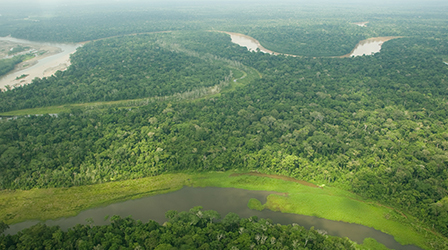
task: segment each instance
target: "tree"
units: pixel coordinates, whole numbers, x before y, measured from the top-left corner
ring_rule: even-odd
[[[8,228],[9,230],[9,225],[8,225],[2,221],[0,223],[0,234],[1,234],[7,230]]]

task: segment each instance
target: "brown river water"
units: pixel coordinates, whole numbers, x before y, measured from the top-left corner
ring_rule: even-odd
[[[250,198],[255,198],[265,203],[268,195],[273,192],[247,190],[230,188],[196,188],[186,187],[180,190],[171,193],[158,195],[112,204],[107,206],[83,211],[74,217],[45,221],[48,226],[58,225],[65,230],[77,224],[85,224],[87,219],[93,219],[96,225],[104,225],[109,223],[104,220],[105,216],[118,215],[124,217],[131,216],[136,219],[146,222],[152,220],[162,223],[166,221],[165,212],[169,210],[186,211],[195,206],[201,206],[206,210],[215,210],[223,216],[230,212],[234,212],[243,217],[257,216],[261,218],[270,218],[274,223],[287,224],[296,223],[308,229],[312,226],[316,229],[321,229],[327,231],[329,235],[346,237],[361,244],[365,238],[373,238],[389,248],[400,250],[422,250],[418,247],[411,245],[404,246],[395,241],[393,237],[375,229],[360,225],[328,220],[316,217],[275,212],[269,210],[257,211],[249,209],[247,205]],[[65,70],[70,64],[69,57],[81,44],[38,44],[58,48],[59,49],[42,58],[34,65],[25,69],[13,72],[0,79],[0,87],[27,84],[35,77],[43,77],[52,75],[58,70]],[[392,39],[390,36],[386,38],[374,38],[361,41],[351,53],[344,57],[373,54],[379,51],[383,42]],[[224,32],[231,36],[233,42],[254,51],[258,48],[261,52],[273,54],[280,54],[263,48],[258,41],[250,37],[236,33]],[[5,233],[14,234],[23,229],[39,223],[39,221],[27,221],[10,226]],[[4,40],[20,44],[36,44],[28,41],[7,37],[0,38],[0,42]],[[24,74],[30,75],[17,83],[16,77]]]
[[[7,85],[12,88],[31,83],[34,78],[41,78],[50,76],[59,70],[64,71],[70,64],[70,55],[74,53],[81,44],[64,44],[42,43],[34,42],[21,39],[17,39],[12,37],[0,37],[0,42],[6,42],[20,45],[33,47],[46,52],[45,54],[36,57],[28,61],[21,63],[15,70],[0,78],[0,89],[5,89]],[[17,78],[23,75],[29,75],[18,80]]]
[[[255,198],[265,203],[268,195],[273,192],[247,190],[231,188],[217,188],[213,187],[201,188],[184,187],[183,189],[174,192],[137,199],[113,204],[103,207],[86,210],[74,217],[45,221],[48,226],[59,225],[64,231],[77,224],[87,224],[86,219],[93,219],[96,225],[104,225],[110,223],[104,220],[105,216],[109,216],[118,215],[122,217],[126,217],[130,215],[135,219],[145,222],[149,220],[153,220],[159,223],[165,222],[165,213],[169,210],[186,211],[195,206],[201,206],[206,210],[214,210],[220,213],[223,218],[229,212],[237,213],[240,217],[247,217],[256,216],[260,218],[270,218],[274,223],[287,224],[296,223],[308,229],[313,226],[316,230],[319,229],[327,231],[329,235],[346,237],[361,244],[365,238],[372,238],[392,249],[401,250],[420,250],[422,249],[412,245],[404,246],[395,241],[393,237],[380,231],[365,226],[337,221],[333,221],[315,217],[277,212],[268,210],[258,211],[249,209],[247,205],[251,198]],[[23,229],[29,227],[38,223],[38,221],[28,221],[12,225],[9,230],[4,233],[14,234]]]
[[[392,39],[398,38],[400,37],[376,37],[360,41],[355,47],[352,52],[346,55],[340,57],[353,57],[365,55],[372,55],[379,52],[383,43]],[[282,54],[282,53],[275,52],[267,49],[262,46],[259,41],[249,36],[237,33],[229,32],[222,32],[231,36],[232,42],[241,46],[246,47],[250,51],[257,51],[258,48],[262,52],[277,55]],[[289,56],[298,57],[300,55],[283,54]]]

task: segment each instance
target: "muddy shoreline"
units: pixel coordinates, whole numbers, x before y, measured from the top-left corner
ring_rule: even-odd
[[[230,35],[232,39],[232,36],[241,37],[247,39],[256,44],[258,49],[262,52],[274,55],[282,55],[294,57],[302,57],[298,55],[286,54],[272,51],[272,50],[267,49],[261,45],[259,41],[252,37],[239,33],[223,31],[216,31],[214,32],[224,33]]]
[[[274,55],[282,55],[294,57],[302,57],[304,56],[288,54],[276,52],[267,49],[262,46],[259,41],[252,37],[242,34],[233,32],[221,31],[217,31],[213,30],[211,31],[227,34],[231,36],[233,43],[234,37],[237,37],[244,38],[256,44],[258,49],[262,52],[267,53]],[[352,57],[354,52],[360,46],[367,43],[378,42],[380,47],[381,47],[384,42],[388,41],[393,39],[402,38],[402,36],[389,36],[385,37],[375,37],[366,39],[359,42],[351,52],[345,55],[339,56],[332,56],[327,58],[345,58]],[[254,51],[253,50],[255,49],[248,48],[248,50]],[[247,46],[240,44],[238,45],[243,46],[247,47]]]
[[[81,44],[59,44],[41,43],[7,37],[0,37],[0,46],[3,52],[1,55],[3,59],[7,53],[11,48],[19,46],[30,47],[30,49],[34,55],[33,58],[22,62],[16,65],[15,69],[0,78],[0,90],[10,89],[28,84],[30,84],[35,77],[39,78],[48,77],[60,70],[62,71],[67,69],[70,65],[70,55],[74,53]],[[22,75],[26,75],[26,77],[21,77]]]
[[[387,36],[385,37],[375,37],[366,39],[359,42],[351,52],[345,55],[341,56],[338,57],[341,58],[346,58],[350,57],[355,56],[354,53],[358,47],[368,43],[377,42],[381,48],[384,42],[395,39],[402,38],[402,36]]]
[[[366,27],[366,24],[370,23],[367,21],[365,22],[356,22],[352,24],[354,24],[361,27]]]

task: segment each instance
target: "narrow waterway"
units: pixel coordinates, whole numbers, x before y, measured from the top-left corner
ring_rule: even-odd
[[[0,42],[4,41],[22,45],[29,45],[38,48],[47,53],[40,55],[38,55],[34,58],[28,61],[22,63],[12,72],[0,78],[0,89],[5,89],[7,85],[12,88],[31,83],[34,78],[41,78],[50,76],[59,70],[65,70],[70,64],[70,55],[74,53],[81,44],[67,44],[45,43],[39,43],[11,37],[0,37]],[[24,75],[27,77],[19,78]]]
[[[201,206],[206,210],[214,210],[218,212],[223,216],[230,212],[234,212],[243,217],[257,216],[260,218],[270,218],[274,223],[287,224],[296,223],[308,229],[313,226],[316,229],[322,229],[326,231],[331,235],[348,238],[361,244],[365,238],[374,238],[379,242],[390,248],[398,250],[421,250],[420,248],[410,245],[404,246],[395,241],[393,237],[375,229],[360,225],[342,222],[328,220],[316,217],[275,212],[269,210],[259,211],[249,209],[247,205],[250,198],[255,198],[265,203],[268,195],[273,192],[247,190],[231,188],[216,188],[212,187],[202,188],[197,188],[185,187],[183,189],[170,193],[142,198],[113,204],[103,207],[86,210],[74,217],[45,221],[48,226],[59,225],[64,231],[77,224],[86,224],[86,219],[92,218],[96,225],[104,225],[109,223],[103,219],[107,216],[118,215],[122,217],[132,216],[132,218],[146,222],[151,219],[159,223],[166,222],[165,213],[169,210],[186,211],[195,206]],[[14,234],[23,229],[38,223],[38,221],[28,221],[12,225],[6,233]]]

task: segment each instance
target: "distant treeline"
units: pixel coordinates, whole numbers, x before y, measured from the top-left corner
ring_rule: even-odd
[[[24,58],[24,56],[15,56],[15,57],[8,59],[1,59],[0,62],[0,77],[6,74],[14,69],[16,65],[22,62]]]
[[[448,235],[448,202],[447,141],[448,108],[445,99],[448,93],[446,66],[435,55],[435,51],[444,51],[444,41],[406,38],[391,41],[385,44],[381,53],[373,56],[339,59],[311,58],[295,58],[250,52],[231,43],[223,34],[204,32],[178,38],[178,42],[187,49],[202,54],[211,53],[219,57],[240,61],[255,68],[263,73],[263,78],[221,96],[192,102],[155,102],[137,109],[77,110],[57,116],[34,116],[0,123],[0,184],[2,189],[23,189],[83,185],[123,179],[135,178],[188,169],[199,171],[236,169],[257,170],[340,186],[412,213]],[[82,52],[74,57],[74,68],[84,64],[78,71],[70,70],[54,78],[54,84],[76,72],[80,75],[74,79],[91,74],[90,69],[98,66],[87,57],[79,58]],[[48,85],[43,94],[63,89],[57,85]],[[116,53],[105,53],[99,60],[107,62]],[[416,44],[430,44],[423,52]],[[181,70],[173,73],[174,80],[182,74]],[[15,93],[27,90],[19,88]],[[123,38],[130,43],[131,38]]]
[[[73,64],[68,70],[26,86],[0,94],[0,107],[2,111],[71,103],[135,98],[173,94],[218,83],[230,73],[229,62],[236,62],[255,68],[263,77],[248,84],[209,98],[193,101],[157,101],[141,107],[129,109],[113,108],[84,110],[78,109],[52,116],[35,116],[0,122],[0,189],[25,189],[85,185],[188,170],[202,171],[240,169],[282,174],[306,180],[340,187],[410,213],[435,230],[448,237],[448,107],[446,98],[448,94],[447,67],[440,58],[448,56],[447,21],[428,19],[395,19],[389,16],[388,22],[375,20],[368,25],[383,27],[383,34],[376,27],[367,33],[343,34],[341,40],[328,38],[345,31],[329,25],[328,33],[318,29],[322,25],[318,21],[308,30],[283,26],[276,31],[267,19],[259,20],[260,26],[246,32],[288,49],[295,49],[293,43],[304,32],[309,32],[302,42],[308,44],[317,38],[316,48],[334,49],[330,42],[340,41],[347,45],[338,52],[343,52],[364,35],[403,35],[407,37],[386,42],[379,54],[354,58],[284,57],[252,52],[231,42],[227,35],[213,32],[175,32],[168,34],[123,37],[99,41],[86,45],[73,56]],[[31,33],[32,25],[17,29],[22,38],[40,40],[61,37],[61,41],[84,40],[122,34],[131,18],[113,30],[102,20],[95,26],[72,27],[64,22],[43,23],[43,29]],[[185,24],[191,31],[211,24],[155,21],[144,28],[137,14],[135,25],[128,32],[174,29]],[[235,22],[220,27],[236,27]]]
[[[166,96],[196,90],[200,88],[215,86],[224,81],[229,81],[232,69],[222,62],[214,60],[208,60],[163,48],[157,34],[113,38],[89,43],[78,49],[71,59],[72,65],[67,71],[57,73],[51,77],[40,79],[34,79],[32,84],[16,88],[10,91],[0,93],[0,111],[40,107],[70,103],[79,103],[99,101],[109,101]],[[162,34],[158,36],[172,36],[169,34]]]

